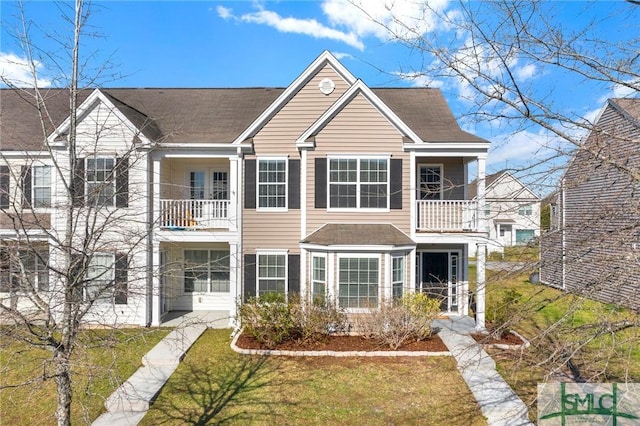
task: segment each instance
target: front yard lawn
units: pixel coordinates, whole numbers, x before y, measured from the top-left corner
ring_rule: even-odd
[[[104,400],[141,365],[142,356],[160,341],[170,331],[166,329],[137,329],[98,330],[83,330],[79,338],[80,343],[74,357],[72,420],[72,424],[90,424],[104,409]],[[51,372],[50,362],[51,354],[48,350],[28,345],[23,342],[12,340],[3,333],[9,330],[0,330],[0,425],[46,425],[55,424],[56,395],[54,379],[40,380],[43,375]],[[28,384],[20,386],[14,386],[22,383]]]
[[[142,425],[170,424],[207,424],[212,423],[305,425],[322,424],[360,425],[393,424],[449,424],[482,425],[486,423],[473,397],[456,368],[455,360],[451,357],[428,357],[414,358],[250,357],[237,354],[230,349],[230,330],[207,330],[195,344],[164,388],[149,412],[143,420]]]
[[[497,363],[498,370],[530,408],[531,419],[535,419],[535,401],[537,393],[537,383],[567,381],[610,382],[640,382],[640,327],[640,317],[633,312],[611,305],[584,298],[542,285],[528,283],[526,275],[510,276],[489,271],[487,278],[487,311],[510,290],[516,291],[520,296],[510,318],[512,327],[531,340],[531,347],[523,352],[490,351]],[[629,323],[636,326],[624,326]]]

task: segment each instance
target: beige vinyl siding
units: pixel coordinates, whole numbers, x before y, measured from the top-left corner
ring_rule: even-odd
[[[107,106],[100,102],[95,105],[85,116],[80,119],[77,128],[77,151],[79,157],[120,153],[132,146],[134,138],[138,133],[123,124],[114,110],[109,109]]]
[[[316,137],[316,148],[308,153],[307,170],[307,222],[306,230],[309,235],[326,223],[392,223],[406,233],[410,233],[410,204],[412,200],[410,193],[410,155],[402,150],[402,136],[394,126],[361,95],[357,95]],[[388,154],[392,159],[403,159],[403,208],[380,212],[368,212],[364,215],[361,211],[345,212],[329,211],[325,208],[315,209],[315,159],[337,154],[351,155],[356,154],[362,156]]]
[[[464,200],[465,172],[465,165],[462,157],[416,157],[416,180],[420,179],[418,175],[420,165],[442,165],[444,174],[443,179],[443,200]],[[417,188],[417,181],[412,187]],[[416,193],[411,195],[415,197]]]
[[[255,155],[248,155],[245,159],[254,159],[263,156],[280,156],[292,159],[300,159],[300,155],[296,147],[296,139],[308,128],[350,87],[331,66],[327,65],[314,76],[309,81],[256,135],[253,139]],[[301,238],[300,225],[301,217],[300,210],[294,210],[290,209],[286,212],[277,212],[259,211],[255,209],[243,209],[243,249],[245,253],[255,251],[255,249],[285,249],[294,250],[289,253],[299,253],[298,245]],[[322,94],[319,89],[319,83],[325,78],[330,78],[335,84],[335,90],[329,95]],[[301,184],[305,178],[301,177]]]

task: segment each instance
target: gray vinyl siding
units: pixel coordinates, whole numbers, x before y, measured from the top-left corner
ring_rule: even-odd
[[[301,159],[299,152],[296,147],[296,139],[319,118],[350,86],[330,66],[326,66],[317,73],[256,135],[253,139],[255,155],[247,155],[245,159],[254,159],[263,156],[280,156],[292,159]],[[243,246],[245,254],[256,249],[289,249],[299,253],[298,245],[301,238],[301,218],[300,209],[290,209],[286,212],[277,212],[259,211],[255,209],[243,209]],[[319,83],[325,78],[330,78],[335,84],[335,90],[329,95],[322,94],[319,89]]]
[[[465,165],[462,158],[450,157],[416,157],[416,179],[418,179],[419,165],[442,165],[444,171],[443,188],[443,200],[464,200],[465,172]],[[411,185],[414,187],[417,185]],[[412,196],[415,197],[414,193]]]
[[[372,106],[364,96],[358,95],[334,118],[317,134],[315,150],[309,151],[307,159],[307,197],[306,201],[307,213],[307,233],[313,232],[326,223],[392,223],[406,233],[410,233],[410,207],[411,197],[408,191],[410,187],[410,155],[402,151],[402,136],[394,126]],[[325,208],[315,208],[315,159],[339,154],[365,156],[372,155],[389,155],[394,159],[402,159],[402,186],[405,191],[402,198],[402,209],[392,209],[382,212],[367,212],[365,216],[361,211],[329,211]]]
[[[631,125],[612,107],[608,105],[597,124],[606,134],[592,133],[571,163],[565,175],[565,221],[561,230],[564,234],[566,247],[565,284],[568,291],[577,292],[602,301],[625,305],[640,310],[640,248],[633,248],[633,243],[640,243],[640,183],[624,168],[637,171],[640,167],[640,129]],[[615,166],[600,158],[612,159]],[[596,158],[594,152],[601,156]]]

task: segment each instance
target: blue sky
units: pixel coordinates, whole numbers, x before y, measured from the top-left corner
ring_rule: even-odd
[[[452,81],[400,78],[402,74],[421,65],[421,54],[392,41],[382,29],[361,13],[349,8],[340,0],[315,1],[183,1],[119,1],[95,2],[89,24],[98,37],[85,39],[82,54],[87,55],[94,70],[108,59],[113,66],[97,83],[109,87],[209,87],[288,86],[323,49],[333,52],[352,73],[371,87],[430,85],[441,88],[457,116],[465,116],[468,106],[463,99],[465,87]],[[488,164],[491,171],[526,163],[536,156],[545,136],[537,129],[509,129],[496,122],[479,124],[461,120],[465,129],[495,142]],[[563,82],[561,76],[546,75],[541,79],[534,64],[523,64],[518,70],[523,83],[544,85],[554,82],[555,102],[566,102],[576,115],[594,117],[607,97],[628,96],[628,92],[607,84],[590,85],[584,82]],[[64,62],[63,50],[59,42],[70,35],[70,27],[62,22],[61,14],[70,5],[43,1],[31,1],[25,3],[25,14],[32,22],[29,30],[34,43],[41,51]],[[599,16],[610,15],[611,10],[623,10],[617,16],[602,25],[602,37],[624,37],[637,30],[639,24],[630,26],[623,2],[597,2],[590,4],[574,1],[556,3],[565,25],[577,27]],[[17,2],[0,1],[2,25],[0,36],[0,65],[3,77],[24,80],[23,49],[12,35],[19,26]],[[423,34],[456,37],[428,16],[411,24]],[[40,69],[40,82],[44,85],[60,85],[60,72],[43,59]],[[383,1],[369,0],[363,3],[370,14],[383,21],[390,18]],[[397,0],[389,3],[401,16],[417,16],[415,1]],[[440,11],[455,12],[457,5],[446,0],[433,0],[429,3]]]

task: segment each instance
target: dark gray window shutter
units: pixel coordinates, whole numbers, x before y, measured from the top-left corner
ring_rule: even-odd
[[[11,255],[9,248],[3,245],[0,248],[0,292],[9,292],[11,289],[10,263],[11,263],[10,255]]]
[[[69,273],[67,285],[68,289],[67,291],[71,293],[71,296],[74,301],[79,301],[83,300],[84,287],[85,281],[84,276],[86,271],[86,267],[83,263],[87,261],[87,257],[79,254],[71,254],[70,263],[68,273]]]
[[[115,304],[127,304],[128,288],[128,259],[126,253],[117,253],[115,257],[114,294]]]
[[[21,176],[22,198],[22,208],[30,208],[32,201],[32,170],[30,166],[21,166]]]
[[[0,166],[0,208],[4,209],[9,208],[9,202],[10,180],[10,171],[8,166]]]
[[[289,159],[288,176],[288,209],[300,209],[300,159]]]
[[[300,254],[288,254],[288,296],[300,294]]]
[[[115,167],[116,177],[116,207],[128,207],[129,193],[128,189],[129,183],[128,177],[129,171],[129,159],[126,157],[122,158],[117,158]]]
[[[84,205],[85,189],[85,163],[84,158],[77,158],[74,173],[72,187],[72,201],[74,206],[80,206]]]
[[[247,301],[251,298],[256,296],[256,254],[244,254],[244,301]]]
[[[390,180],[390,209],[402,209],[403,199],[403,184],[402,179],[403,175],[402,164],[402,159],[390,159],[390,175],[389,173]]]
[[[256,209],[256,160],[245,160],[245,192],[244,201],[246,209]]]
[[[327,208],[326,198],[327,199],[327,158],[315,158],[315,208]]]

